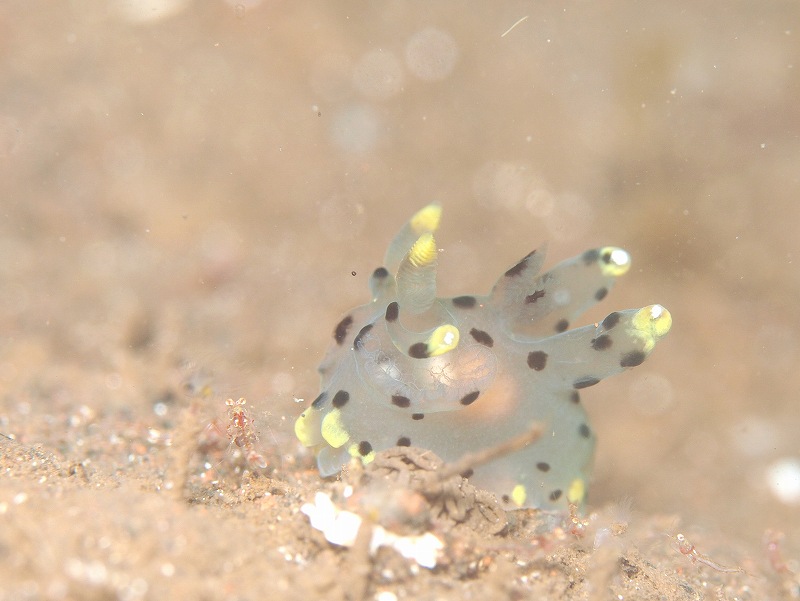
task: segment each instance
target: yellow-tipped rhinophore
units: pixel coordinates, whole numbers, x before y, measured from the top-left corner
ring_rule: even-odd
[[[418,315],[428,310],[433,304],[436,298],[436,288],[437,252],[436,245],[433,235],[429,232],[421,235],[413,244],[401,262],[397,272],[396,281],[398,300],[402,314],[406,312],[412,315]]]
[[[608,246],[600,249],[600,253],[601,259],[600,264],[604,275],[612,277],[618,277],[623,275],[629,270],[631,263],[631,258],[628,252],[621,248]]]
[[[337,408],[332,410],[322,419],[321,429],[321,433],[326,442],[333,448],[340,448],[349,440],[350,436],[343,424],[341,418],[341,410]]]
[[[655,345],[657,341],[668,333],[672,324],[672,320],[671,315],[668,310],[661,305],[655,304],[640,309],[632,318],[631,324],[634,329],[636,334],[644,341],[644,352],[649,353]]]
[[[459,329],[455,326],[450,324],[446,324],[436,328],[426,342],[427,346],[427,355],[430,357],[438,356],[453,350],[458,344],[460,336]]]
[[[421,209],[404,225],[391,242],[384,258],[384,266],[390,274],[395,275],[398,269],[406,259],[409,250],[422,235],[433,233],[437,230],[440,224],[442,213],[442,206],[432,203]]]
[[[418,234],[430,232],[435,232],[438,228],[440,223],[442,212],[442,206],[435,203],[432,203],[420,210],[410,219],[409,223],[414,231]]]
[[[408,254],[408,261],[415,267],[425,267],[435,262],[437,257],[437,251],[434,236],[430,233],[426,233],[420,236],[411,248]]]

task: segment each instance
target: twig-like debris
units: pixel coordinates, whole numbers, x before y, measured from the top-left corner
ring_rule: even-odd
[[[373,478],[377,476],[378,487],[370,494],[377,513],[402,526],[418,526],[427,524],[430,519],[452,523],[472,522],[474,526],[489,534],[497,534],[507,526],[505,513],[495,496],[488,492],[477,489],[463,478],[469,478],[473,469],[520,450],[540,439],[546,429],[541,423],[533,423],[525,431],[494,446],[464,455],[452,463],[446,464],[430,450],[412,447],[397,447],[378,453],[374,461],[368,465],[367,471]]]
[[[188,406],[183,408],[174,431],[172,444],[170,449],[173,486],[172,494],[178,502],[188,501],[187,497],[190,478],[190,471],[191,459],[195,451],[197,438],[201,430],[201,426],[197,422],[196,417],[200,410],[200,404],[196,399],[189,402]]]
[[[350,564],[352,566],[351,571],[352,579],[349,593],[346,597],[351,601],[364,601],[367,597],[367,593],[371,578],[372,567],[373,565],[370,548],[373,535],[373,528],[371,523],[365,520],[360,527],[353,546]]]
[[[526,432],[506,440],[495,446],[471,453],[467,453],[455,462],[444,466],[435,472],[436,480],[442,482],[456,475],[460,475],[470,470],[520,450],[540,439],[544,431],[543,425],[535,422]]]
[[[526,15],[517,21],[503,33],[500,37],[504,37],[520,24],[525,21],[530,17]]]

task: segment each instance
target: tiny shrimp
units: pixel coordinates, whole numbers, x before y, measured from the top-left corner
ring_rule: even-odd
[[[687,540],[683,534],[679,533],[674,537],[677,543],[679,551],[690,559],[694,563],[701,563],[717,571],[725,573],[744,573],[743,569],[739,567],[732,568],[724,566],[715,562],[706,556],[698,552],[695,546]]]

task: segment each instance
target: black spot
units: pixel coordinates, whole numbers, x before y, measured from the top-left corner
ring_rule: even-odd
[[[385,318],[387,322],[394,322],[398,318],[399,314],[399,304],[396,302],[392,302],[387,306],[385,314]]]
[[[580,435],[585,438],[589,438],[591,436],[591,432],[589,426],[586,424],[581,424],[578,430]]]
[[[628,353],[623,356],[620,362],[620,367],[632,367],[637,366],[643,363],[647,356],[644,352],[640,351],[633,351]]]
[[[426,342],[420,342],[412,345],[408,350],[408,355],[413,358],[417,359],[421,359],[428,358],[428,348]]]
[[[604,287],[602,287],[595,292],[595,298],[597,301],[601,301],[606,297],[608,293],[608,289]]]
[[[367,456],[372,452],[373,448],[371,444],[367,441],[361,441],[358,446],[358,451],[361,456]]]
[[[398,407],[403,408],[407,408],[410,406],[411,402],[409,398],[401,395],[394,395],[391,399],[392,404],[396,405]]]
[[[606,250],[602,255],[601,257],[602,261],[606,264],[611,264],[612,260],[612,251],[610,250]]]
[[[550,464],[546,462],[540,462],[536,464],[537,469],[538,469],[543,472],[548,472],[550,469]]]
[[[551,492],[549,496],[550,501],[556,502],[562,495],[562,490],[558,489],[556,489]]]
[[[514,266],[509,269],[505,272],[505,277],[514,277],[518,276],[527,268],[528,264],[528,259],[537,251],[533,251],[522,259]]]
[[[573,388],[577,389],[581,389],[593,386],[600,382],[599,378],[592,377],[588,377],[581,378],[577,380],[573,383]]]
[[[532,294],[525,296],[525,303],[530,304],[534,303],[541,298],[545,297],[545,290],[535,290]]]
[[[493,347],[494,342],[492,337],[486,332],[475,328],[470,329],[470,334],[475,340],[475,341],[489,348]]]
[[[412,419],[416,421],[424,419],[425,415],[422,413],[415,413],[411,415]]]
[[[606,317],[601,323],[602,327],[606,330],[610,330],[620,322],[621,314],[617,312],[613,312]]]
[[[411,446],[411,442],[409,437],[403,436],[402,436],[396,441],[396,446],[401,447],[407,447]]]
[[[453,298],[452,303],[457,307],[466,309],[475,307],[476,302],[476,298],[473,296],[466,295]]]
[[[333,407],[340,408],[346,405],[350,397],[349,393],[343,390],[339,390],[333,398],[332,403]]]
[[[569,322],[565,319],[562,319],[557,322],[555,326],[555,330],[557,333],[561,333],[567,330],[569,326]]]
[[[363,347],[362,340],[365,335],[372,329],[374,324],[368,324],[361,329],[358,334],[355,338],[353,344],[354,349],[358,350]]]
[[[580,402],[580,394],[575,390],[573,390],[570,396],[570,401],[575,404],[581,403]]]
[[[388,270],[384,267],[379,267],[374,270],[374,271],[372,275],[373,278],[381,280],[387,277],[389,274]]]
[[[545,368],[548,357],[548,354],[542,351],[533,351],[528,354],[527,363],[530,368],[536,371],[541,371]]]
[[[501,500],[505,503],[507,504],[510,503],[510,496],[508,495],[502,495]]]
[[[612,346],[613,341],[608,334],[602,334],[596,338],[591,341],[591,345],[594,350],[603,350],[607,349]]]
[[[317,409],[321,407],[324,403],[326,398],[327,398],[327,392],[323,392],[312,402],[311,407]]]
[[[471,468],[469,468],[463,472],[461,472],[460,476],[466,479],[470,478],[474,474],[474,470]]]
[[[587,251],[582,254],[582,259],[586,265],[590,265],[596,262],[600,255],[599,251],[597,249],[593,249]]]
[[[475,391],[466,395],[460,400],[460,404],[467,406],[473,403],[480,395],[480,391]]]
[[[349,329],[353,322],[353,317],[350,315],[348,315],[339,322],[335,328],[333,336],[336,344],[341,345],[344,341],[347,335]]]

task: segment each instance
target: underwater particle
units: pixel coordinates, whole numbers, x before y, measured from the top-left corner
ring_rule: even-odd
[[[638,414],[650,417],[661,415],[673,409],[675,405],[673,386],[669,379],[659,374],[651,373],[646,373],[635,377],[629,388],[629,401]]]
[[[780,438],[779,424],[771,420],[756,415],[746,415],[736,422],[729,428],[729,439],[731,446],[737,450],[739,454],[748,457],[767,457],[772,453],[776,439]]]
[[[335,146],[348,153],[366,153],[373,149],[378,139],[379,131],[379,118],[375,110],[368,106],[352,104],[335,113],[331,119],[330,132],[331,139]]]
[[[551,238],[557,241],[565,241],[578,240],[586,236],[595,221],[594,212],[594,206],[582,197],[576,194],[564,193],[557,195],[556,204],[557,209],[542,218]]]
[[[515,209],[524,204],[529,191],[532,177],[532,169],[528,164],[521,162],[508,162],[496,160],[492,160],[480,167],[474,176],[472,186],[474,194],[480,203],[488,207],[503,207],[509,209]]]
[[[459,53],[458,47],[452,36],[446,32],[436,28],[430,27],[419,31],[410,38],[406,46],[406,64],[412,74],[423,80],[430,81],[438,81],[447,78],[452,72],[457,62]]]
[[[356,197],[345,194],[335,194],[320,203],[317,213],[317,222],[320,229],[330,240],[350,240],[354,235],[358,235],[364,230],[366,223],[366,217],[363,203]]]
[[[781,502],[787,505],[800,505],[800,461],[796,458],[783,458],[774,462],[767,468],[766,477],[767,485],[774,496]]]
[[[254,9],[258,7],[262,4],[264,0],[222,0],[227,4],[234,8],[236,10],[237,16],[239,16],[249,10]]]
[[[502,38],[506,36],[515,28],[522,23],[526,21],[529,17],[530,16],[526,15],[522,17],[521,17],[502,33],[500,37]]]
[[[402,89],[404,81],[404,75],[401,63],[392,52],[384,49],[376,49],[367,52],[358,60],[353,69],[353,82],[356,89],[364,96],[372,100],[385,100],[399,93]]]
[[[337,102],[348,98],[352,93],[352,61],[345,53],[326,52],[317,57],[310,69],[308,80],[309,85],[316,95],[328,102]]]
[[[130,22],[137,23],[148,23],[167,19],[183,12],[190,5],[190,0],[114,0],[112,4],[112,9],[116,11],[121,17]]]
[[[295,386],[295,379],[289,372],[276,372],[270,380],[271,387],[274,393],[278,395],[285,395],[291,393]]]

